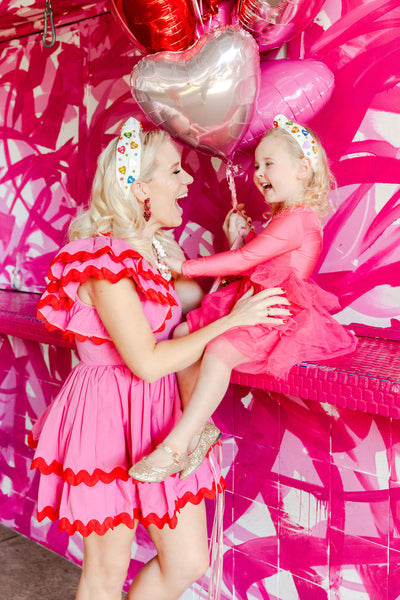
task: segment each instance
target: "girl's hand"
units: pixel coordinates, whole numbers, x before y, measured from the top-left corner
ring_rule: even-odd
[[[231,247],[240,234],[243,240],[252,229],[253,229],[251,219],[246,213],[244,209],[244,204],[238,204],[237,209],[231,209],[228,213],[223,224],[223,231]]]
[[[160,262],[161,262],[167,266],[168,266],[171,271],[178,274],[182,274],[182,267],[184,260],[184,259],[166,256],[167,257],[162,258]]]
[[[255,325],[263,323],[269,323],[277,325],[286,323],[285,317],[289,316],[293,313],[280,305],[285,305],[290,306],[290,301],[283,295],[285,291],[281,288],[272,288],[264,290],[254,295],[254,289],[250,288],[236,303],[229,315],[233,322],[232,327]]]

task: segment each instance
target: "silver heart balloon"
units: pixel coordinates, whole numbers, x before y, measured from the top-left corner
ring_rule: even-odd
[[[131,90],[133,96],[144,112],[155,125],[162,128],[183,143],[205,153],[220,157],[226,161],[230,160],[247,129],[250,122],[259,86],[260,72],[258,46],[250,34],[239,28],[229,26],[214,30],[202,36],[199,41],[185,51],[173,52],[167,51],[144,57],[133,69],[131,77]]]

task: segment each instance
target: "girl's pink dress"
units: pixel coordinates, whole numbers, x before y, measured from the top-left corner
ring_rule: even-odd
[[[355,336],[336,321],[329,313],[341,309],[336,296],[323,290],[310,279],[322,249],[323,236],[319,218],[311,208],[304,206],[286,210],[273,217],[264,230],[239,249],[184,262],[183,272],[187,277],[206,276],[240,276],[236,281],[205,297],[200,308],[188,313],[187,319],[191,332],[229,312],[237,300],[252,286],[256,292],[266,288],[283,287],[287,298],[291,303],[290,309],[293,314],[284,325],[265,324],[254,326],[233,328],[212,341],[208,346],[208,350],[239,371],[250,373],[267,373],[285,380],[293,365],[305,361],[327,360],[354,351],[357,342]]]
[[[168,282],[123,240],[101,236],[72,242],[62,249],[52,262],[49,273],[50,281],[38,304],[38,314],[50,330],[59,328],[67,338],[75,339],[80,362],[71,372],[58,395],[34,426],[30,436],[30,443],[36,450],[32,466],[40,471],[38,503],[38,519],[59,519],[59,527],[71,534],[77,531],[86,536],[93,532],[101,534],[121,523],[133,529],[135,518],[146,526],[154,524],[161,529],[166,523],[172,528],[176,526],[179,510],[189,502],[197,504],[204,498],[212,498],[223,489],[224,483],[212,454],[191,476],[181,481],[177,474],[158,484],[135,482],[128,475],[128,469],[162,441],[181,416],[180,400],[174,373],[148,384],[135,376],[125,365],[94,308],[82,302],[77,295],[79,285],[90,277],[116,282],[126,277],[134,280],[146,316],[157,340],[167,339],[171,331],[181,319],[181,306],[172,281]]]

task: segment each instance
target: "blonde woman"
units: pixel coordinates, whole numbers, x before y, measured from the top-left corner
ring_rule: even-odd
[[[178,474],[187,464],[187,454],[164,445],[156,450],[165,481],[151,484],[134,481],[128,475],[129,467],[156,448],[179,420],[182,411],[174,371],[185,368],[200,358],[208,342],[231,327],[271,321],[266,315],[269,306],[286,301],[272,290],[255,295],[251,291],[235,305],[230,313],[201,329],[178,339],[170,339],[170,333],[181,320],[182,308],[186,312],[200,303],[202,293],[196,283],[170,271],[162,262],[164,255],[183,259],[183,253],[170,234],[163,231],[180,225],[182,218],[180,203],[193,179],[182,167],[180,154],[168,135],[160,131],[143,133],[136,119],[129,118],[123,126],[119,137],[111,142],[99,158],[89,209],[72,222],[69,230],[70,242],[60,250],[50,266],[48,287],[38,303],[38,314],[50,329],[56,328],[75,341],[80,361],[70,374],[57,397],[35,425],[29,440],[36,449],[32,467],[40,471],[38,517],[59,520],[59,528],[70,534],[80,532],[84,539],[83,569],[76,600],[120,600],[131,555],[131,547],[138,521],[146,526],[157,550],[157,555],[140,570],[128,591],[128,600],[177,600],[187,588],[205,572],[209,563],[204,498],[213,498],[223,490],[224,482],[211,455],[193,476],[181,481]],[[208,440],[210,447],[216,437],[213,431]]]

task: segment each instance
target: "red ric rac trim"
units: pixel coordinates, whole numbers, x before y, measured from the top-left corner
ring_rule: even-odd
[[[76,339],[81,342],[89,339],[91,341],[95,344],[100,345],[108,342],[113,349],[115,347],[114,343],[110,339],[93,336],[87,336],[68,329],[64,330],[59,330],[59,328],[46,320],[46,318],[42,314],[38,312],[37,316],[38,320],[45,321],[45,327],[50,331],[60,331],[63,338],[65,338],[69,343],[73,343],[75,338]]]
[[[35,440],[33,436],[32,431],[30,431],[27,438],[27,443],[30,448],[34,449],[36,448],[38,444],[38,440]]]
[[[39,311],[49,305],[55,310],[64,310],[68,312],[73,306],[75,300],[66,294],[65,287],[72,281],[83,283],[92,276],[100,280],[106,279],[112,283],[116,283],[124,278],[132,278],[135,282],[140,293],[149,300],[164,305],[170,305],[165,319],[155,333],[162,332],[166,328],[166,323],[172,316],[171,306],[179,306],[176,300],[169,290],[174,288],[173,281],[168,282],[158,273],[150,268],[145,266],[143,257],[134,250],[128,249],[117,256],[108,245],[94,252],[81,251],[71,254],[67,252],[62,252],[54,258],[50,266],[48,276],[50,281],[46,289],[47,294],[41,297],[37,305],[37,316],[39,320],[45,321],[46,328],[50,331],[60,330],[63,337],[72,343],[75,337],[78,341],[84,341],[88,339],[98,345],[108,342],[113,346],[111,339],[88,336],[69,330],[64,330],[49,322],[46,317]],[[109,254],[116,263],[122,263],[127,257],[136,260],[136,268],[125,267],[117,273],[105,268],[100,268],[93,265],[87,265],[83,271],[72,269],[67,274],[59,279],[53,275],[52,268],[56,263],[70,264],[75,261],[85,261],[105,255]],[[142,285],[143,280],[162,285],[165,290],[161,291],[151,287],[146,289]]]
[[[135,508],[132,516],[125,512],[113,517],[108,517],[101,523],[94,519],[90,521],[85,525],[82,521],[76,520],[71,523],[67,518],[61,518],[59,522],[59,530],[65,530],[70,536],[77,532],[85,537],[94,532],[99,535],[103,535],[110,529],[112,529],[118,525],[124,524],[132,530],[135,525],[135,521],[139,521],[146,527],[152,524],[156,525],[161,530],[167,523],[171,529],[175,528],[178,522],[178,513],[188,502],[197,505],[204,499],[214,499],[217,493],[222,492],[225,488],[225,480],[221,477],[217,487],[214,481],[211,489],[203,487],[195,495],[191,492],[186,492],[182,497],[177,499],[175,503],[175,509],[172,517],[166,512],[162,518],[152,512],[144,517],[140,509]],[[46,518],[55,521],[59,519],[59,512],[50,506],[46,506],[43,510],[37,512],[38,521],[40,522]]]
[[[125,278],[132,278],[140,291],[147,299],[155,301],[161,304],[167,303],[171,306],[178,305],[175,299],[168,291],[162,292],[152,288],[146,289],[143,288],[138,274],[143,275],[140,264],[137,271],[127,267],[116,273],[104,268],[99,268],[92,265],[88,265],[83,272],[73,268],[66,276],[57,279],[49,273],[50,282],[45,290],[49,293],[40,299],[37,306],[38,309],[48,305],[52,306],[56,310],[62,309],[69,311],[75,301],[65,293],[64,288],[72,281],[83,283],[90,277],[94,277],[100,280],[106,279],[112,283],[116,283]],[[151,272],[151,281],[157,280],[156,274]]]
[[[126,469],[122,467],[116,467],[110,472],[106,472],[98,468],[95,469],[91,475],[87,470],[81,470],[76,474],[69,468],[64,470],[64,466],[55,460],[51,464],[47,464],[41,456],[33,460],[31,466],[31,470],[37,469],[44,475],[55,474],[59,476],[66,482],[73,486],[79,485],[80,483],[84,483],[90,487],[95,485],[98,481],[102,481],[104,483],[110,483],[116,479],[121,479],[125,481],[129,481],[129,476]]]
[[[55,280],[52,276],[52,266],[60,261],[65,264],[69,264],[76,261],[85,262],[92,259],[109,254],[115,263],[123,263],[125,259],[130,258],[138,261],[139,265],[139,272],[145,279],[155,281],[167,289],[173,286],[173,282],[165,279],[158,273],[150,269],[143,266],[144,259],[139,253],[132,249],[128,249],[117,255],[109,244],[93,252],[81,251],[71,254],[65,251],[58,254],[53,260],[50,265],[49,272],[49,280]]]

